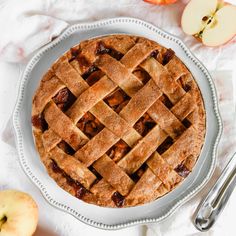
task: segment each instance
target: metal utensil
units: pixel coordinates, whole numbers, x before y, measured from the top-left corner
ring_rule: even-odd
[[[234,154],[223,171],[221,175],[204,200],[201,202],[196,211],[194,219],[194,226],[201,231],[206,231],[210,229],[216,221],[218,217],[224,208],[229,198],[235,187],[236,183],[236,153],[234,153]]]

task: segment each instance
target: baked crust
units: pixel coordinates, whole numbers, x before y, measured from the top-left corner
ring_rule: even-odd
[[[204,141],[205,131],[205,111],[200,91],[190,72],[171,49],[167,49],[153,41],[140,37],[124,35],[114,35],[93,39],[82,42],[68,51],[55,62],[43,77],[33,99],[32,110],[32,120],[35,143],[41,158],[50,176],[65,190],[76,197],[86,202],[107,207],[128,207],[143,204],[154,200],[169,192],[179,184],[192,170],[200,153]]]

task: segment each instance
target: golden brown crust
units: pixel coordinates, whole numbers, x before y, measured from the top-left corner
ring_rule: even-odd
[[[35,139],[35,144],[42,160],[49,174],[64,190],[88,203],[109,207],[126,207],[140,205],[155,200],[175,188],[192,170],[199,156],[205,135],[205,111],[200,91],[190,72],[171,49],[167,49],[152,41],[141,37],[122,35],[112,35],[84,41],[67,52],[54,63],[42,79],[33,99],[32,112],[33,131]]]

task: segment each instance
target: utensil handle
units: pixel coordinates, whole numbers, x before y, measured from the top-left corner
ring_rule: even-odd
[[[234,153],[234,154],[223,171],[221,175],[206,197],[200,204],[195,214],[194,223],[197,229],[201,231],[206,231],[211,228],[211,227],[215,222],[218,217],[224,208],[230,196],[233,191],[236,184],[236,153]]]

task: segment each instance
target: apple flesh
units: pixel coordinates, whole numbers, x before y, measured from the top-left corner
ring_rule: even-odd
[[[190,35],[194,35],[203,30],[203,29],[207,23],[207,19],[211,16],[213,15],[217,8],[217,4],[218,4],[217,0],[191,0],[184,10],[182,17],[181,24],[184,31],[186,33]],[[205,19],[203,18],[206,17]]]
[[[227,42],[236,35],[236,7],[232,5],[223,3],[216,0],[191,0],[188,4],[184,10],[181,21],[182,28],[185,33],[189,35],[192,35],[201,40],[204,45],[209,46],[218,46],[223,44]]]
[[[203,31],[202,38],[203,44],[211,46],[215,46],[223,44],[231,39],[236,33],[236,7],[229,5],[227,5],[217,11],[211,23],[212,24],[210,24],[206,26],[206,30]]]
[[[19,191],[13,190],[4,190],[0,192],[0,236],[32,236],[36,229],[38,220],[38,208],[35,202],[30,195]]]
[[[179,0],[144,0],[144,2],[146,2],[157,5],[163,5],[172,4],[178,1]]]

